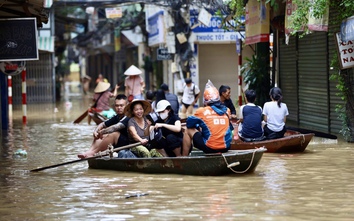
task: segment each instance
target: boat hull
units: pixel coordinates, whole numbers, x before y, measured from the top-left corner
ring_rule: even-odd
[[[261,141],[257,142],[246,142],[240,141],[238,142],[234,141],[231,145],[231,150],[243,150],[264,147],[267,149],[267,152],[274,153],[288,153],[303,152],[306,148],[314,135],[313,133],[307,134],[302,134],[291,131],[290,130],[288,135],[287,135],[282,138],[270,140]]]
[[[230,174],[249,173],[254,172],[266,149],[262,149],[235,151],[236,150],[221,154],[205,154],[200,151],[193,151],[192,156],[186,157],[147,158],[113,158],[109,159],[99,158],[88,160],[89,167],[95,169],[101,169],[121,171],[146,173],[161,174],[177,174],[190,175],[213,176],[217,176]],[[228,168],[228,165],[238,162],[240,164]]]

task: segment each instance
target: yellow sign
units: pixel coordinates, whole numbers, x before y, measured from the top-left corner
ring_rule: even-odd
[[[269,40],[270,22],[270,5],[266,4],[265,0],[249,0],[246,6],[246,39],[245,43],[248,44],[252,44],[260,42],[268,42]]]
[[[122,16],[122,11],[121,7],[117,7],[115,8],[107,8],[105,9],[106,17],[107,18],[121,18]]]

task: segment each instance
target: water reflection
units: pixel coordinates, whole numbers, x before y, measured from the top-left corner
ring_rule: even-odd
[[[89,169],[86,162],[75,163],[34,173],[28,170],[75,160],[78,153],[82,152],[90,146],[94,125],[89,126],[85,120],[79,125],[73,125],[72,121],[82,114],[89,101],[80,98],[71,98],[72,105],[71,109],[65,109],[65,104],[47,105],[40,105],[28,108],[28,125],[22,125],[21,111],[15,111],[11,130],[1,138],[0,181],[0,220],[136,220],[140,219],[157,220],[348,220],[354,220],[353,202],[354,190],[352,169],[354,165],[353,157],[354,153],[352,144],[341,141],[337,143],[316,141],[311,143],[305,152],[300,154],[265,154],[254,174],[245,175],[234,175],[219,177],[208,177],[173,175],[157,175],[110,171]],[[27,150],[27,156],[14,156],[18,149]]]

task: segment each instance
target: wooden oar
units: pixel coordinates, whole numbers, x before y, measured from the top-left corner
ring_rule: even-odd
[[[105,152],[97,156],[90,157],[82,159],[75,160],[62,163],[49,166],[39,168],[30,170],[30,172],[36,172],[51,168],[57,167],[74,163],[86,161],[90,159],[100,158],[98,157],[109,155],[109,153],[110,152],[106,151]],[[139,142],[137,143],[131,144],[117,148],[116,148],[111,151],[116,152],[117,152],[124,149],[128,149],[142,144]]]
[[[76,119],[73,123],[76,124],[80,123],[88,114],[88,110],[86,110],[83,114]]]
[[[294,127],[288,126],[286,126],[287,129],[297,131],[304,134],[309,133],[313,133],[316,135],[314,136],[330,139],[337,139],[337,136],[335,135],[330,134],[317,131],[313,130],[306,129]]]

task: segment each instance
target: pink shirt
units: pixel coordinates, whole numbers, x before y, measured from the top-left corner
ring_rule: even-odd
[[[125,82],[125,87],[128,87],[128,95],[133,94],[134,96],[142,94],[141,89],[143,83],[143,79],[140,75],[136,75],[134,76],[130,76],[126,77]]]
[[[110,108],[110,98],[112,94],[110,91],[104,91],[102,95],[97,102],[97,104],[96,109],[103,110],[109,110]],[[95,93],[94,96],[94,100],[97,100],[101,93]]]

